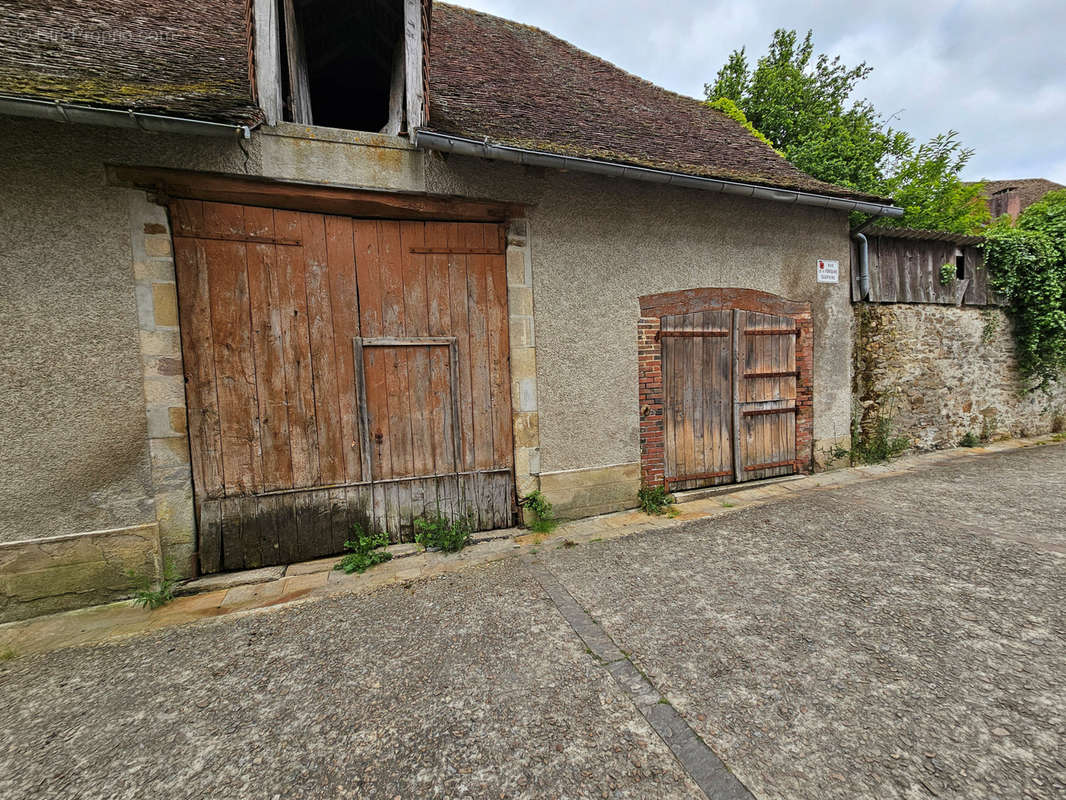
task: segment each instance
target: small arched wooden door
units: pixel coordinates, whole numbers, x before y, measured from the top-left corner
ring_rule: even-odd
[[[662,372],[664,408],[664,475],[667,488],[681,490],[783,475],[796,471],[797,360],[796,341],[799,330],[795,321],[788,317],[737,309],[719,309],[662,316],[661,320]]]

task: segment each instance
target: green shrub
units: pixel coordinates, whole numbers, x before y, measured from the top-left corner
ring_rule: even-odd
[[[439,514],[434,516],[416,519],[414,523],[415,531],[415,542],[425,548],[436,548],[445,552],[456,552],[461,550],[470,542],[473,531],[473,527],[469,517],[464,516],[453,521]]]
[[[676,503],[676,499],[667,490],[664,485],[647,485],[641,487],[638,492],[638,497],[641,509],[649,515],[661,515],[666,511],[667,507]]]
[[[341,570],[348,574],[364,572],[373,566],[391,560],[392,554],[383,549],[388,543],[386,532],[374,533],[368,533],[359,523],[352,525],[353,538],[345,542],[345,549],[349,551],[336,565],[334,569]]]
[[[538,533],[549,533],[557,527],[559,522],[554,515],[552,505],[539,490],[535,490],[519,500],[519,505],[532,513],[534,519],[526,526],[532,531]]]
[[[976,447],[981,443],[980,437],[970,430],[959,440],[959,446],[967,448]]]

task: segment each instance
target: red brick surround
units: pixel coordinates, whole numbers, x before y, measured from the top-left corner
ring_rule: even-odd
[[[715,289],[705,288],[678,291],[640,297],[641,314],[637,327],[641,469],[643,485],[664,485],[665,462],[664,439],[664,393],[662,379],[661,346],[659,335],[662,316],[713,310],[738,309],[793,318],[799,330],[796,355],[799,376],[797,382],[796,449],[798,472],[809,472],[813,463],[813,328],[809,303],[791,301],[761,291],[742,289]]]

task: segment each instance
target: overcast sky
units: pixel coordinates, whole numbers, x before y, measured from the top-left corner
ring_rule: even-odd
[[[451,0],[456,3],[540,27],[661,86],[699,98],[731,50],[746,45],[749,56],[757,57],[766,51],[773,30],[780,27],[814,31],[815,53],[839,54],[849,66],[865,60],[875,71],[858,89],[884,115],[898,115],[892,123],[923,140],[950,129],[958,130],[964,143],[977,151],[963,177],[995,179],[1045,177],[1066,184],[1066,0],[897,0],[885,3],[785,0],[593,0]]]

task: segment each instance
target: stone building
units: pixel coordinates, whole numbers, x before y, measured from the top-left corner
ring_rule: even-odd
[[[381,528],[402,539],[423,513],[469,514],[480,529],[514,524],[519,498],[539,488],[565,517],[633,507],[642,478],[687,488],[809,469],[816,452],[848,436],[853,317],[848,289],[849,211],[898,216],[889,201],[823,183],[799,171],[725,115],[641,80],[542,31],[459,7],[413,0],[211,0],[188,10],[147,0],[101,0],[73,26],[69,10],[38,4],[0,9],[0,162],[0,364],[0,619],[15,619],[124,595],[130,570],[151,575],[169,561],[183,574],[250,567],[338,553],[352,523]]]

